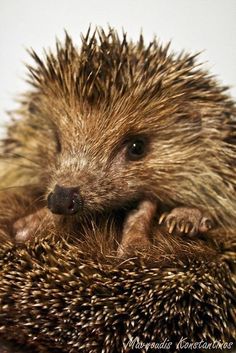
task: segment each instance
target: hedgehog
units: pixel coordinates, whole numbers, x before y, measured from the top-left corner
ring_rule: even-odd
[[[49,51],[43,60],[31,49],[36,65],[29,67],[31,89],[21,97],[21,107],[15,112],[1,145],[0,174],[0,347],[10,352],[22,348],[24,352],[97,353],[160,352],[164,349],[173,353],[179,348],[189,349],[186,339],[199,344],[196,349],[204,351],[202,344],[209,344],[208,349],[229,350],[236,339],[235,270],[236,247],[235,238],[235,104],[228,94],[227,87],[223,87],[196,62],[196,55],[170,53],[169,45],[161,46],[155,38],[147,47],[142,35],[136,44],[127,40],[126,33],[120,38],[114,29],[97,29],[82,36],[82,46],[78,50],[66,33],[65,45],[57,41],[55,54]]]
[[[196,55],[170,53],[168,45],[160,45],[156,39],[146,47],[142,35],[137,43],[128,42],[125,33],[121,39],[113,28],[107,32],[97,28],[94,33],[82,37],[82,46],[77,50],[67,33],[64,45],[57,41],[55,55],[49,50],[44,61],[31,49],[36,66],[29,66],[31,89],[22,97],[22,104],[3,144],[3,157],[6,163],[3,172],[3,179],[12,174],[17,185],[33,184],[32,196],[35,212],[24,215],[14,223],[12,231],[19,241],[26,240],[49,214],[55,214],[55,222],[79,227],[80,219],[89,215],[124,212],[126,216],[123,226],[123,232],[117,254],[122,255],[134,247],[147,248],[150,244],[150,235],[153,222],[164,223],[171,232],[193,235],[207,233],[212,226],[234,230],[236,221],[235,162],[236,157],[235,132],[235,106],[226,89],[196,63]]]

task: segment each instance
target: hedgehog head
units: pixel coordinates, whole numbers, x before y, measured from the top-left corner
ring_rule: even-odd
[[[49,52],[44,62],[32,51],[32,55],[37,63],[37,68],[30,67],[31,80],[36,90],[31,95],[31,114],[37,116],[37,124],[47,126],[50,131],[47,144],[43,136],[44,171],[48,176],[47,184],[49,207],[56,213],[74,213],[79,210],[97,211],[119,207],[126,207],[129,203],[145,197],[151,197],[170,205],[181,204],[204,204],[204,198],[217,192],[210,184],[210,179],[215,180],[210,151],[222,132],[216,128],[220,123],[219,104],[226,99],[222,88],[195,64],[195,57],[183,54],[177,56],[169,52],[168,46],[163,47],[154,40],[147,48],[141,36],[137,44],[127,42],[125,34],[121,40],[116,32],[111,29],[107,34],[102,30],[96,30],[94,34],[82,38],[82,46],[80,50],[76,49],[68,35],[64,46],[58,43],[56,55]],[[212,115],[213,110],[215,115],[213,131],[211,117],[205,124],[206,117]],[[215,135],[215,139],[204,138],[208,135]],[[206,186],[203,175],[209,179]],[[45,155],[49,156],[45,167]]]

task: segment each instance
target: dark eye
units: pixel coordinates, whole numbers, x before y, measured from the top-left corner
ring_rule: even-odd
[[[127,159],[131,160],[132,161],[138,160],[144,157],[146,153],[147,145],[147,143],[145,139],[143,138],[136,138],[129,142],[127,150]]]

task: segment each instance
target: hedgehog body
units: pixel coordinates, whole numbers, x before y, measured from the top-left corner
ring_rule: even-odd
[[[90,230],[86,229],[86,241],[71,240],[70,234],[54,232],[42,226],[31,242],[16,246],[7,240],[6,234],[1,234],[0,259],[0,330],[0,345],[7,340],[14,344],[9,347],[7,353],[14,353],[16,347],[24,347],[22,353],[27,347],[30,352],[43,353],[55,352],[60,353],[104,353],[164,352],[177,352],[178,348],[193,344],[197,345],[196,352],[204,352],[207,344],[209,352],[221,351],[226,352],[231,351],[236,343],[235,298],[236,291],[232,267],[235,256],[236,245],[233,239],[222,242],[222,234],[206,243],[192,241],[188,243],[169,234],[163,230],[157,234],[157,240],[152,256],[146,257],[140,256],[121,261],[114,254],[114,248],[112,240],[113,232],[109,235],[105,228]]]

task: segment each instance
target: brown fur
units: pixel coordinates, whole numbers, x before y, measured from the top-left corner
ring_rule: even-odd
[[[125,34],[121,40],[113,29],[106,34],[103,30],[96,30],[92,35],[88,34],[82,38],[82,46],[80,50],[76,49],[68,35],[64,46],[57,42],[57,54],[48,53],[45,60],[40,59],[34,51],[30,52],[36,62],[36,67],[29,67],[32,89],[22,98],[22,106],[16,114],[20,118],[13,122],[8,131],[8,136],[2,147],[2,186],[32,185],[32,198],[40,196],[44,199],[56,184],[67,186],[79,186],[84,202],[85,213],[104,212],[115,209],[125,209],[136,200],[151,199],[158,201],[159,209],[168,210],[180,206],[196,207],[210,213],[220,226],[234,231],[236,225],[235,138],[235,107],[227,92],[226,88],[221,86],[195,62],[195,57],[186,54],[176,55],[169,52],[169,46],[163,47],[155,39],[149,46],[145,46],[142,35],[138,43],[127,42]],[[148,139],[148,154],[139,161],[127,161],[125,157],[127,141],[140,134]]]

